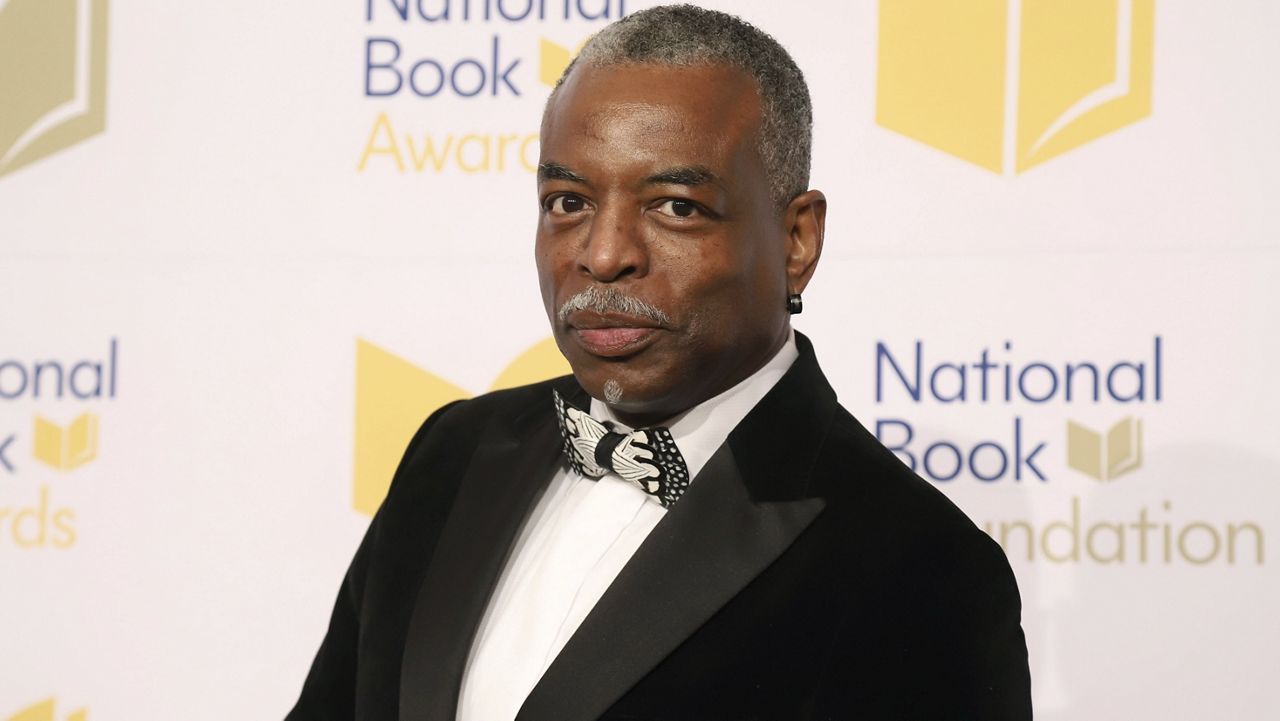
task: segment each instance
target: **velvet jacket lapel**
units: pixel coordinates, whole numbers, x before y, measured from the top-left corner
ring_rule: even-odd
[[[541,490],[559,462],[561,444],[549,389],[544,403],[520,410],[515,417],[495,417],[482,435],[429,566],[421,582],[409,624],[402,661],[399,718],[405,721],[454,721],[460,686],[473,639],[518,531]],[[579,406],[588,402],[587,394],[568,378],[557,380],[553,387]]]
[[[659,523],[606,592],[529,695],[516,721],[592,721],[606,710],[784,552],[823,509],[825,501],[808,493],[808,480],[836,408],[836,397],[817,365],[810,343],[797,333],[800,356],[789,371],[744,420],[694,480],[686,495]]]

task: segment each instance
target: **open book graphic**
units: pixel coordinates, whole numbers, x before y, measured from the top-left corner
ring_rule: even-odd
[[[582,41],[577,48],[572,50],[546,38],[540,38],[539,65],[539,79],[543,84],[554,88],[563,72],[585,44],[586,40]]]
[[[1068,431],[1067,446],[1069,467],[1102,481],[1109,481],[1142,467],[1142,421],[1129,416],[1112,426],[1105,436],[1075,422],[1068,421]]]
[[[0,176],[8,173],[98,133],[105,128],[107,0],[0,0],[0,109]]]
[[[356,371],[353,507],[361,513],[372,515],[381,504],[406,444],[430,413],[451,401],[472,397],[471,392],[405,359],[366,340],[357,338],[355,367]],[[489,390],[509,388],[568,374],[571,369],[552,338],[547,338],[526,350],[509,363],[494,381]]]
[[[56,708],[56,702],[54,698],[47,698],[20,711],[9,717],[6,721],[57,721]],[[82,708],[71,713],[66,717],[66,721],[87,721],[87,709]]]
[[[1108,2],[1063,2],[1044,0],[1022,0],[1018,75],[1016,168],[1019,172],[1149,114],[1151,102],[1154,9],[1152,0],[1112,0]]]
[[[42,417],[36,416],[34,434],[34,457],[52,467],[61,470],[73,469],[94,459],[98,454],[99,428],[98,417],[91,413],[84,413],[78,417],[65,428]]]
[[[985,2],[938,2],[930,0],[881,0],[877,92],[877,121],[880,125],[997,172],[1023,171],[1148,115],[1151,110],[1154,14],[1154,0],[997,0]]]

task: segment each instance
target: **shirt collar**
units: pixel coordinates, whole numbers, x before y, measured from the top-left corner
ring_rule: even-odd
[[[784,375],[798,356],[794,330],[789,329],[787,340],[771,359],[754,373],[731,388],[705,401],[677,416],[668,426],[692,477],[696,477],[699,471],[724,442],[735,427]],[[609,421],[623,433],[634,429],[619,421],[604,402],[592,398],[590,412],[596,418]]]

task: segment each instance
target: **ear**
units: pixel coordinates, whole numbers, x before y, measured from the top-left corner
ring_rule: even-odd
[[[788,294],[802,293],[815,271],[821,254],[825,229],[825,220],[827,204],[824,194],[818,190],[809,190],[793,198],[784,212],[784,221],[787,234],[787,257],[786,266]]]

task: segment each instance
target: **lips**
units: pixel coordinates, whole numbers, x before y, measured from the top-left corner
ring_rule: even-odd
[[[646,319],[611,314],[577,313],[569,317],[570,333],[585,350],[594,355],[604,357],[619,357],[632,354],[644,347],[650,339],[657,335],[659,329],[652,322]]]

